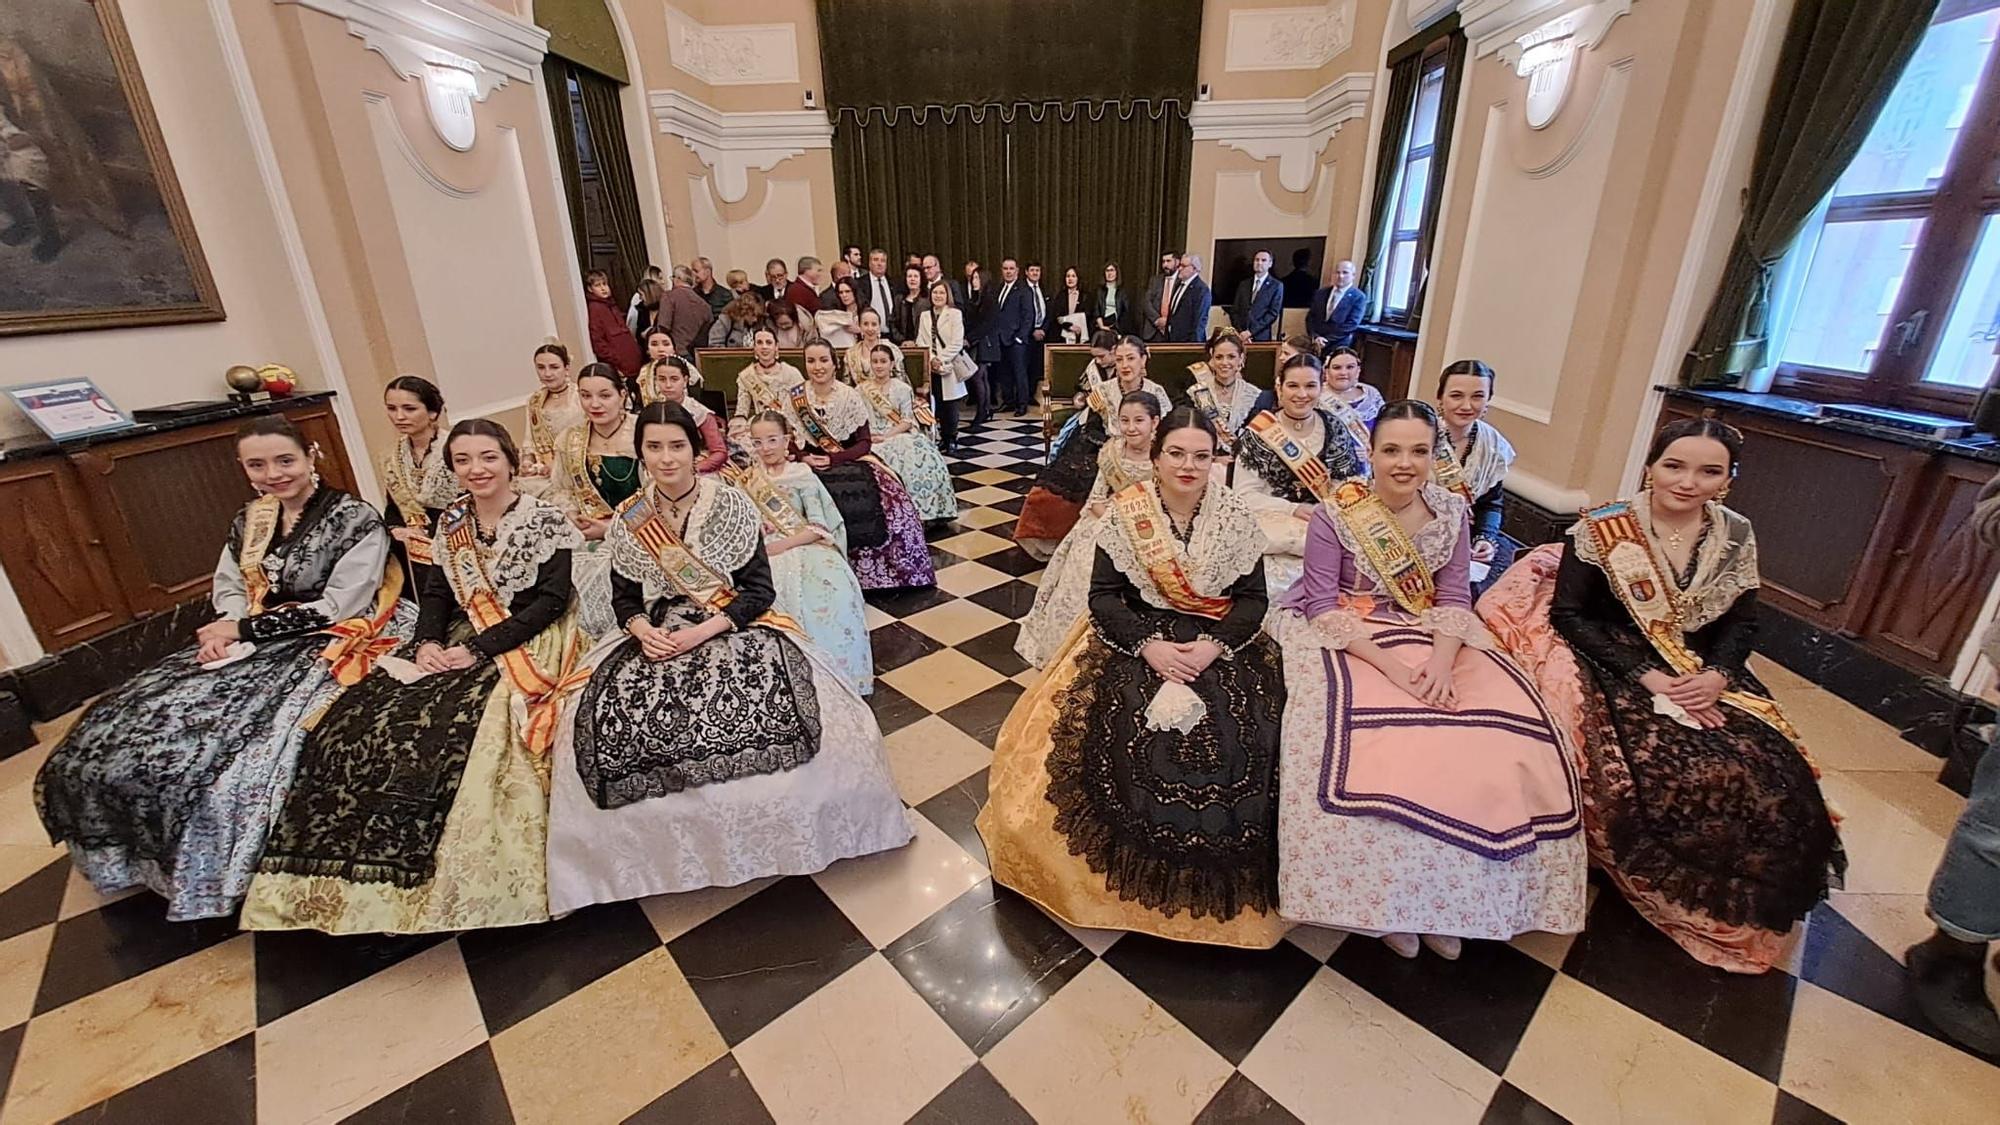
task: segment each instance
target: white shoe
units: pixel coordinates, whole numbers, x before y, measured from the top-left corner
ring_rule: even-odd
[[[1380,940],[1399,956],[1405,959],[1415,959],[1420,953],[1420,941],[1416,935],[1404,933],[1389,933],[1381,936]]]
[[[1455,936],[1424,934],[1421,938],[1422,944],[1444,959],[1450,961],[1458,960],[1462,952],[1461,940]]]

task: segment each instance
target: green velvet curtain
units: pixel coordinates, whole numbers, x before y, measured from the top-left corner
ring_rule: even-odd
[[[580,270],[592,269],[587,244],[587,221],[578,145],[573,123],[573,109],[568,91],[568,80],[572,64],[552,53],[544,57],[542,68],[545,92],[548,102],[558,169],[561,176]]]
[[[951,268],[971,256],[996,271],[1002,255],[1043,262],[1045,287],[1057,286],[1062,268],[1076,265],[1087,288],[1101,283],[1104,263],[1116,261],[1129,283],[1141,284],[1162,250],[1185,248],[1192,142],[1185,104],[1169,101],[1054,104],[884,110],[842,109],[835,120],[834,161],[841,241],[888,248],[895,260],[908,253],[937,252]]]
[[[610,275],[614,294],[630,294],[650,260],[638,201],[632,161],[626,141],[620,101],[621,84],[593,70],[552,54],[544,56],[543,75],[549,101],[558,161],[570,215],[580,269],[605,268]],[[569,95],[571,81],[576,84],[580,116]],[[593,252],[593,247],[610,249],[609,255]]]
[[[1385,266],[1393,210],[1391,196],[1401,166],[1400,155],[1412,116],[1421,60],[1420,54],[1412,52],[1391,65],[1388,92],[1383,102],[1384,114],[1373,177],[1369,231],[1358,284],[1371,303],[1366,318],[1372,320],[1379,315],[1374,305],[1380,290],[1377,283]]]
[[[535,0],[534,21],[549,33],[547,52],[593,69],[622,85],[630,83],[621,43],[606,0]]]
[[[1684,366],[1683,380],[1690,385],[1739,385],[1748,373],[1765,364],[1772,272],[1799,234],[1806,219],[1831,190],[1863,143],[1938,7],[1937,0],[1798,0],[1788,27],[1758,143],[1742,220],[1714,300]]]

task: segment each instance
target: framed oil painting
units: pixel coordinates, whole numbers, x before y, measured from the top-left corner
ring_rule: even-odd
[[[115,0],[7,0],[0,4],[0,336],[73,330],[222,320],[224,311],[180,190]]]

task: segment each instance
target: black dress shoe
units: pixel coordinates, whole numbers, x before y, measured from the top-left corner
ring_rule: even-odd
[[[1936,1028],[1959,1043],[1989,1057],[2000,1058],[2000,1016],[1986,996],[1983,982],[1985,944],[1959,941],[1940,932],[1907,950],[1906,962],[1911,979],[1911,991],[1919,1009]]]

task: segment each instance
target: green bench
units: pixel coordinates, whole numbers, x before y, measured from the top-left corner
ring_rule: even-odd
[[[1046,405],[1044,431],[1045,458],[1053,437],[1076,411],[1074,403],[1083,369],[1091,361],[1091,348],[1081,345],[1045,345],[1043,396]],[[1192,365],[1206,362],[1206,347],[1196,344],[1159,344],[1148,346],[1147,375],[1166,389],[1173,402],[1161,406],[1187,405],[1188,388],[1193,381]],[[1270,389],[1275,381],[1278,345],[1270,342],[1248,345],[1243,376],[1261,389]]]
[[[694,363],[702,373],[703,385],[699,398],[704,404],[726,416],[735,407],[739,374],[754,361],[754,351],[748,348],[702,347],[695,350]],[[913,388],[927,384],[928,347],[902,346],[905,374]],[[780,349],[779,360],[804,372],[804,349]],[[836,365],[845,365],[845,349],[835,349]]]

